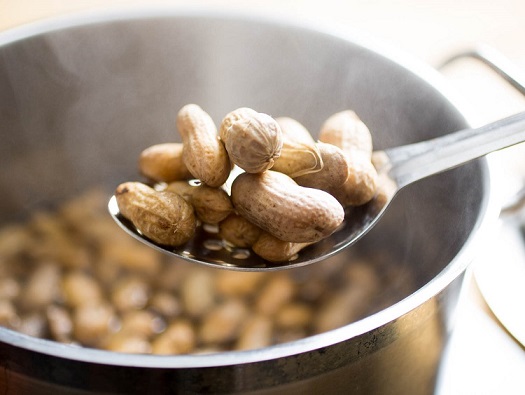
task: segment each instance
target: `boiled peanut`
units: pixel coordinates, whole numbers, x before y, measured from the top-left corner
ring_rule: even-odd
[[[12,302],[8,300],[4,300],[0,299],[0,326],[4,326],[10,328],[16,327],[19,323],[20,318],[18,316],[15,307]]]
[[[193,186],[183,182],[177,182],[168,184],[167,190],[178,193],[188,201],[193,207],[197,216],[202,222],[210,224],[217,224],[228,216],[234,210],[229,196],[224,189],[210,187],[204,184]]]
[[[323,168],[323,159],[315,142],[310,133],[304,126],[294,119],[286,117],[275,118],[282,130],[283,140],[283,144],[281,154],[276,160],[272,169],[286,174],[293,178],[306,174],[315,173]]]
[[[203,270],[195,270],[189,273],[181,287],[181,295],[185,308],[187,314],[191,317],[197,318],[202,316],[210,310],[211,310],[215,303],[215,297],[216,297],[213,286],[213,276],[209,271]]]
[[[267,232],[263,232],[252,247],[253,251],[259,256],[268,261],[273,262],[280,262],[287,261],[294,257],[299,252],[312,243],[305,243],[287,242],[279,239]]]
[[[136,182],[127,182],[118,186],[115,193],[118,206],[122,215],[128,219],[147,237],[157,243],[172,246],[177,246],[185,243],[193,237],[196,227],[196,221],[193,209],[180,195],[167,191],[158,192],[143,184]]]
[[[219,223],[219,236],[227,242],[234,246],[243,248],[250,247],[257,241],[262,231],[259,227],[253,224],[245,218],[235,213],[232,213]]]
[[[330,193],[337,197],[343,206],[356,206],[364,204],[371,200],[375,194],[377,186],[377,172],[371,162],[372,152],[372,138],[369,130],[356,114],[352,111],[344,111],[335,114],[328,118],[323,124],[320,131],[319,140],[326,143],[332,144],[340,148],[346,156],[349,168],[349,175],[342,187],[334,187],[330,189]]]
[[[16,330],[27,335],[35,337],[41,337],[44,335],[46,328],[46,322],[45,318],[41,312],[33,312],[21,317],[18,326],[17,325]]]
[[[224,143],[231,161],[235,164],[249,173],[259,173],[269,169],[274,165],[274,160],[280,156],[283,143],[282,133],[278,123],[269,115],[246,108],[242,108],[233,111],[226,115],[221,124],[220,130],[221,138]]]
[[[144,354],[151,353],[151,346],[147,338],[141,335],[125,331],[122,331],[117,333],[111,334],[108,339],[104,342],[103,347],[107,350],[115,352],[119,352],[140,354]]]
[[[46,316],[50,333],[52,338],[60,342],[66,342],[68,343],[72,341],[73,323],[71,317],[65,308],[59,307],[55,305],[50,305],[46,310]]]
[[[358,151],[354,151],[348,158],[349,172],[348,178],[343,185],[339,187],[329,188],[329,192],[344,206],[357,206],[362,205],[370,201],[375,195],[377,191],[378,179],[377,172],[371,162],[366,155]]]
[[[281,328],[288,330],[289,329],[298,329],[305,328],[309,325],[312,320],[313,315],[313,311],[312,307],[307,304],[303,303],[296,302],[292,302],[281,307],[275,318],[276,325]]]
[[[204,343],[213,344],[226,342],[234,340],[237,336],[248,311],[244,303],[237,299],[229,299],[217,306],[204,317],[199,332],[199,337]]]
[[[247,107],[242,107],[228,113],[223,119],[219,127],[219,138],[224,142],[228,139],[229,130],[234,123],[242,119],[248,119],[257,115],[257,111]]]
[[[191,199],[193,191],[196,187],[196,185],[192,183],[185,181],[176,181],[168,183],[166,187],[166,191],[174,192],[178,194],[191,204]]]
[[[162,182],[170,182],[178,180],[183,180],[190,179],[192,176],[185,164],[182,157],[183,147],[183,143],[164,143],[151,146],[142,151],[139,157],[139,171],[145,176],[155,181]]]
[[[344,210],[337,200],[329,194],[320,190],[301,187],[285,174],[269,170],[263,173],[257,174],[242,173],[233,182],[231,195],[234,206],[239,213],[252,222],[281,240],[300,243],[316,242],[332,234],[342,222],[344,218]]]
[[[77,307],[86,304],[98,303],[102,300],[103,296],[101,287],[92,276],[80,271],[75,271],[67,274],[62,281],[62,292],[67,304],[72,307]]]
[[[171,323],[166,330],[154,339],[152,343],[152,352],[155,354],[169,355],[170,354],[185,354],[191,352],[195,347],[197,340],[196,334],[191,322],[184,319],[180,319]]]
[[[349,152],[352,150],[357,150],[366,154],[370,157],[372,154],[372,138],[368,128],[357,115],[354,111],[346,110],[332,115],[322,124],[319,136],[320,141],[334,145],[338,147],[344,152]]]
[[[151,298],[149,304],[152,309],[162,315],[168,317],[177,315],[181,312],[182,308],[181,304],[178,298],[174,295],[168,292],[158,291]]]
[[[281,307],[288,303],[293,299],[296,289],[294,282],[290,277],[280,273],[277,273],[266,282],[259,293],[255,302],[255,308],[257,312],[270,316],[277,313]]]
[[[147,310],[132,310],[124,313],[121,318],[121,326],[120,331],[139,335],[147,338],[163,331],[166,327],[165,322],[157,315]]]
[[[194,104],[188,104],[181,109],[177,116],[177,127],[182,138],[183,142],[183,159],[186,166],[192,175],[208,185],[214,187],[222,186],[228,177],[231,170],[231,166],[228,154],[223,144],[218,137],[216,126],[210,116],[201,108]]]
[[[115,318],[114,309],[108,304],[103,302],[98,304],[87,304],[75,309],[73,316],[73,331],[75,338],[82,342],[84,345],[94,346],[106,335],[111,332],[111,328]]]
[[[218,272],[215,278],[215,289],[219,295],[227,297],[247,297],[256,293],[261,282],[267,277],[266,273],[258,272],[250,272],[230,271],[225,270]]]
[[[121,278],[114,286],[113,292],[111,296],[111,300],[116,309],[122,312],[140,309],[146,306],[149,298],[150,290],[149,284],[137,276],[128,276],[130,277]]]
[[[240,350],[256,349],[266,347],[272,344],[273,324],[271,318],[263,315],[255,315],[250,317],[241,330],[235,345],[235,349]]]
[[[30,310],[37,309],[50,304],[60,297],[60,270],[58,266],[52,263],[48,263],[42,265],[32,272],[26,284],[22,290],[21,297],[21,304],[25,309]]]
[[[349,174],[349,165],[342,150],[336,146],[328,143],[318,142],[317,147],[323,161],[323,167],[320,171],[299,176],[294,178],[297,183],[302,186],[329,191],[335,187],[338,187],[344,184],[348,178]]]

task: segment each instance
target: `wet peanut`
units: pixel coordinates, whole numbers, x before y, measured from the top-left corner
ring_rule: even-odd
[[[158,192],[143,184],[136,182],[129,182],[118,185],[115,194],[121,214],[128,219],[147,237],[157,243],[172,246],[177,246],[185,243],[193,237],[196,227],[196,221],[193,209],[180,195],[167,191]]]
[[[234,246],[243,248],[250,247],[257,241],[262,231],[259,227],[253,224],[245,218],[235,213],[232,213],[219,223],[219,236],[227,242]]]
[[[16,310],[11,301],[5,300],[0,300],[0,326],[8,327],[13,328],[19,324],[19,318],[17,314]]]
[[[114,285],[113,291],[111,296],[111,300],[116,309],[120,311],[125,311],[141,309],[146,305],[149,299],[150,289],[147,283],[137,276],[132,276],[120,279],[118,283]]]
[[[198,333],[199,337],[204,343],[211,344],[223,343],[234,340],[238,335],[239,331],[248,311],[244,303],[237,299],[230,299],[217,306],[204,317]]]
[[[273,328],[272,318],[261,315],[254,315],[243,325],[234,348],[240,350],[244,350],[261,348],[269,346],[272,344]]]
[[[190,179],[192,175],[187,168],[182,157],[183,147],[183,143],[164,143],[151,146],[142,151],[139,157],[139,171],[145,176],[157,182],[170,182],[178,180],[185,180]]]
[[[158,291],[151,297],[149,305],[153,310],[166,317],[170,317],[175,316],[181,313],[182,309],[181,303],[178,298],[174,295],[168,292]]]
[[[282,133],[279,124],[269,115],[246,108],[242,108],[233,111],[226,115],[221,124],[220,131],[221,139],[224,143],[231,161],[235,164],[249,173],[259,173],[269,169],[274,165],[274,161],[280,156],[283,143]]]
[[[349,166],[345,155],[342,150],[334,145],[321,142],[317,142],[317,147],[323,161],[323,167],[320,171],[299,176],[293,179],[300,185],[306,187],[320,189],[325,191],[329,191],[335,187],[338,187],[344,184],[348,178],[349,174]]]
[[[73,334],[73,323],[71,317],[68,313],[66,309],[54,305],[50,305],[46,310],[46,316],[48,324],[49,330],[53,338],[61,342],[71,342]]]
[[[148,338],[163,331],[166,327],[165,322],[157,315],[147,310],[126,311],[121,317],[120,330],[122,332],[132,333]]]
[[[293,329],[299,329],[306,328],[310,323],[312,321],[313,313],[312,307],[303,303],[293,302],[283,306],[276,315],[275,320],[277,326],[286,330]]]
[[[72,307],[77,307],[86,304],[90,304],[99,303],[103,298],[102,290],[100,286],[93,277],[79,271],[75,271],[66,275],[62,281],[62,292],[67,304]]]
[[[192,175],[211,187],[219,187],[225,182],[229,175],[231,168],[230,160],[227,152],[223,144],[218,137],[216,126],[210,116],[201,108],[194,104],[189,104],[181,108],[177,116],[177,127],[182,138],[183,142],[183,159],[185,164]]]
[[[104,343],[103,347],[107,350],[117,352],[141,354],[151,353],[151,347],[150,343],[147,338],[139,334],[134,333],[125,331],[121,331],[111,335]]]
[[[296,291],[296,287],[290,277],[279,273],[276,275],[271,277],[264,285],[260,291],[255,302],[255,308],[259,313],[267,315],[273,315],[284,305],[291,301]]]
[[[329,194],[320,190],[301,187],[285,174],[269,170],[260,174],[254,174],[244,173],[238,176],[233,183],[231,196],[235,209],[243,216],[253,223],[281,240],[300,243],[316,242],[328,236],[335,231],[344,219],[344,211],[341,205]]]
[[[60,271],[58,266],[51,263],[47,263],[37,268],[30,276],[27,283],[22,290],[21,297],[21,304],[25,309],[30,310],[39,309],[51,303],[60,298]]]
[[[335,187],[330,188],[330,192],[340,201],[343,206],[358,206],[366,203],[372,199],[376,193],[377,183],[377,171],[371,162],[372,152],[372,140],[370,132],[366,126],[353,111],[344,111],[333,115],[326,120],[322,126],[319,137],[320,141],[334,145],[340,148],[346,156],[348,164],[348,177],[345,182],[341,187]]]
[[[251,272],[229,271],[225,270],[218,272],[215,278],[215,289],[219,295],[227,297],[247,297],[256,293],[259,285],[266,277],[266,273],[258,272]]]
[[[213,284],[213,277],[211,273],[205,270],[196,270],[189,273],[181,287],[181,295],[185,308],[187,314],[192,317],[200,317],[203,315],[213,307],[215,303],[215,296]]]
[[[268,261],[273,262],[280,262],[287,261],[294,257],[304,248],[312,243],[300,243],[283,241],[272,235],[264,231],[252,246],[253,251],[259,256]]]
[[[319,136],[320,141],[334,145],[338,147],[344,152],[349,152],[352,150],[357,150],[364,153],[370,158],[372,154],[372,138],[368,128],[357,115],[354,111],[347,110],[332,115],[322,124]]]
[[[362,205],[370,201],[375,195],[377,191],[378,179],[377,172],[371,162],[366,155],[358,151],[354,151],[348,158],[349,170],[349,174],[347,180],[341,187],[329,188],[329,192],[344,206],[357,206]]]
[[[104,336],[111,332],[111,328],[115,318],[114,310],[108,303],[101,303],[99,304],[92,304],[84,305],[76,309],[73,314],[73,331],[75,338],[84,344],[90,346],[96,346]]]
[[[197,337],[194,329],[190,322],[186,320],[176,320],[169,325],[166,330],[155,338],[152,342],[152,353],[157,354],[185,354],[191,352],[196,345]]]
[[[315,173],[323,168],[323,160],[318,148],[310,133],[304,126],[294,119],[286,117],[275,118],[282,130],[283,140],[283,144],[280,156],[276,159],[272,169],[286,174],[293,178],[306,174]]]
[[[45,333],[46,325],[45,318],[41,312],[33,312],[26,315],[20,317],[20,320],[16,330],[27,335],[35,337],[43,337]]]
[[[183,182],[177,182],[168,184],[167,191],[172,191],[178,193],[183,197],[194,207],[196,216],[203,222],[210,224],[217,224],[228,216],[234,210],[229,196],[224,189],[210,187],[204,184],[193,186]]]

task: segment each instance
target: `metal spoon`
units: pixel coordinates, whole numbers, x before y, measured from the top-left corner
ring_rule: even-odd
[[[196,263],[233,270],[254,271],[269,271],[303,266],[326,259],[354,243],[369,231],[379,220],[398,191],[408,185],[424,178],[450,169],[487,154],[513,145],[525,141],[525,111],[479,128],[467,129],[423,142],[388,149],[375,153],[382,163],[378,168],[380,187],[378,194],[372,201],[365,205],[347,210],[345,220],[339,229],[329,237],[302,250],[294,259],[284,262],[269,262],[259,257],[250,250],[232,247],[221,241],[217,234],[217,229],[205,226],[199,229],[194,239],[185,245],[177,248],[159,246],[147,239],[126,219],[120,214],[115,196],[110,199],[108,209],[113,218],[126,232],[147,245],[160,251]]]

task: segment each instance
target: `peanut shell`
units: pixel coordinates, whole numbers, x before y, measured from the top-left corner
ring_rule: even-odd
[[[319,136],[319,140],[326,143],[332,144],[340,148],[343,152],[347,153],[353,150],[357,150],[367,154],[370,159],[372,152],[372,138],[368,128],[357,115],[354,111],[348,110],[331,115],[322,125]]]
[[[259,174],[244,173],[239,175],[232,184],[231,196],[234,207],[239,213],[253,223],[281,240],[301,243],[316,242],[328,236],[334,232],[344,219],[344,209],[335,198],[326,192],[315,189],[301,187],[285,174],[269,170]]]
[[[293,179],[300,185],[306,187],[315,188],[328,191],[332,188],[341,186],[345,183],[349,175],[349,166],[345,155],[341,149],[331,144],[321,142],[317,142],[317,146],[323,161],[323,167],[320,171],[313,173],[305,174]]]
[[[231,161],[244,170],[249,173],[259,173],[269,169],[274,165],[274,160],[280,156],[283,143],[281,130],[277,122],[269,115],[245,108],[241,108],[226,115],[221,124],[221,139],[224,143]]]
[[[193,177],[182,160],[183,143],[164,143],[151,146],[142,151],[139,158],[139,171],[145,176],[155,181],[162,182],[170,182],[178,180],[185,180]]]
[[[259,256],[268,261],[273,262],[282,262],[287,261],[294,257],[299,252],[312,243],[300,243],[288,242],[281,240],[266,232],[263,232],[256,242],[252,246],[253,251]]]
[[[192,206],[177,194],[169,191],[158,192],[144,184],[136,182],[126,182],[117,187],[115,194],[121,214],[132,222],[134,226],[150,239],[159,244],[170,246],[179,246],[190,240],[194,235],[196,228],[196,220]]]
[[[281,128],[283,136],[283,145],[280,156],[276,159],[272,169],[286,174],[293,178],[306,174],[318,172],[323,168],[323,162],[321,154],[315,142],[310,133],[304,126],[294,119],[286,117],[275,118]]]
[[[229,175],[231,168],[229,157],[223,144],[218,137],[216,126],[211,118],[205,111],[195,104],[188,104],[181,109],[177,116],[177,126],[183,141],[183,159],[185,164],[192,175],[211,187],[219,187],[225,182]]]

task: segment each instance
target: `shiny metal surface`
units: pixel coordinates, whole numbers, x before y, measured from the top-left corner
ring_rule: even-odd
[[[53,207],[90,186],[102,184],[111,190],[120,182],[135,177],[135,158],[143,148],[156,142],[173,140],[174,117],[178,108],[189,102],[199,103],[216,121],[229,110],[244,104],[276,116],[287,115],[299,119],[314,133],[329,114],[352,107],[372,129],[378,150],[437,137],[468,126],[462,115],[446,94],[446,87],[432,70],[399,56],[359,38],[358,34],[301,26],[294,23],[223,14],[148,10],[134,13],[95,14],[40,23],[0,34],[0,120],[2,141],[0,155],[0,224],[23,218],[36,207]],[[377,255],[387,263],[400,266],[406,278],[415,282],[416,289],[404,299],[360,321],[323,334],[281,345],[252,351],[185,356],[128,355],[61,345],[0,329],[0,388],[7,393],[25,394],[68,393],[283,393],[293,393],[432,394],[437,365],[449,331],[464,272],[497,212],[490,191],[490,175],[486,160],[481,160],[405,188],[375,229],[351,249]]]

